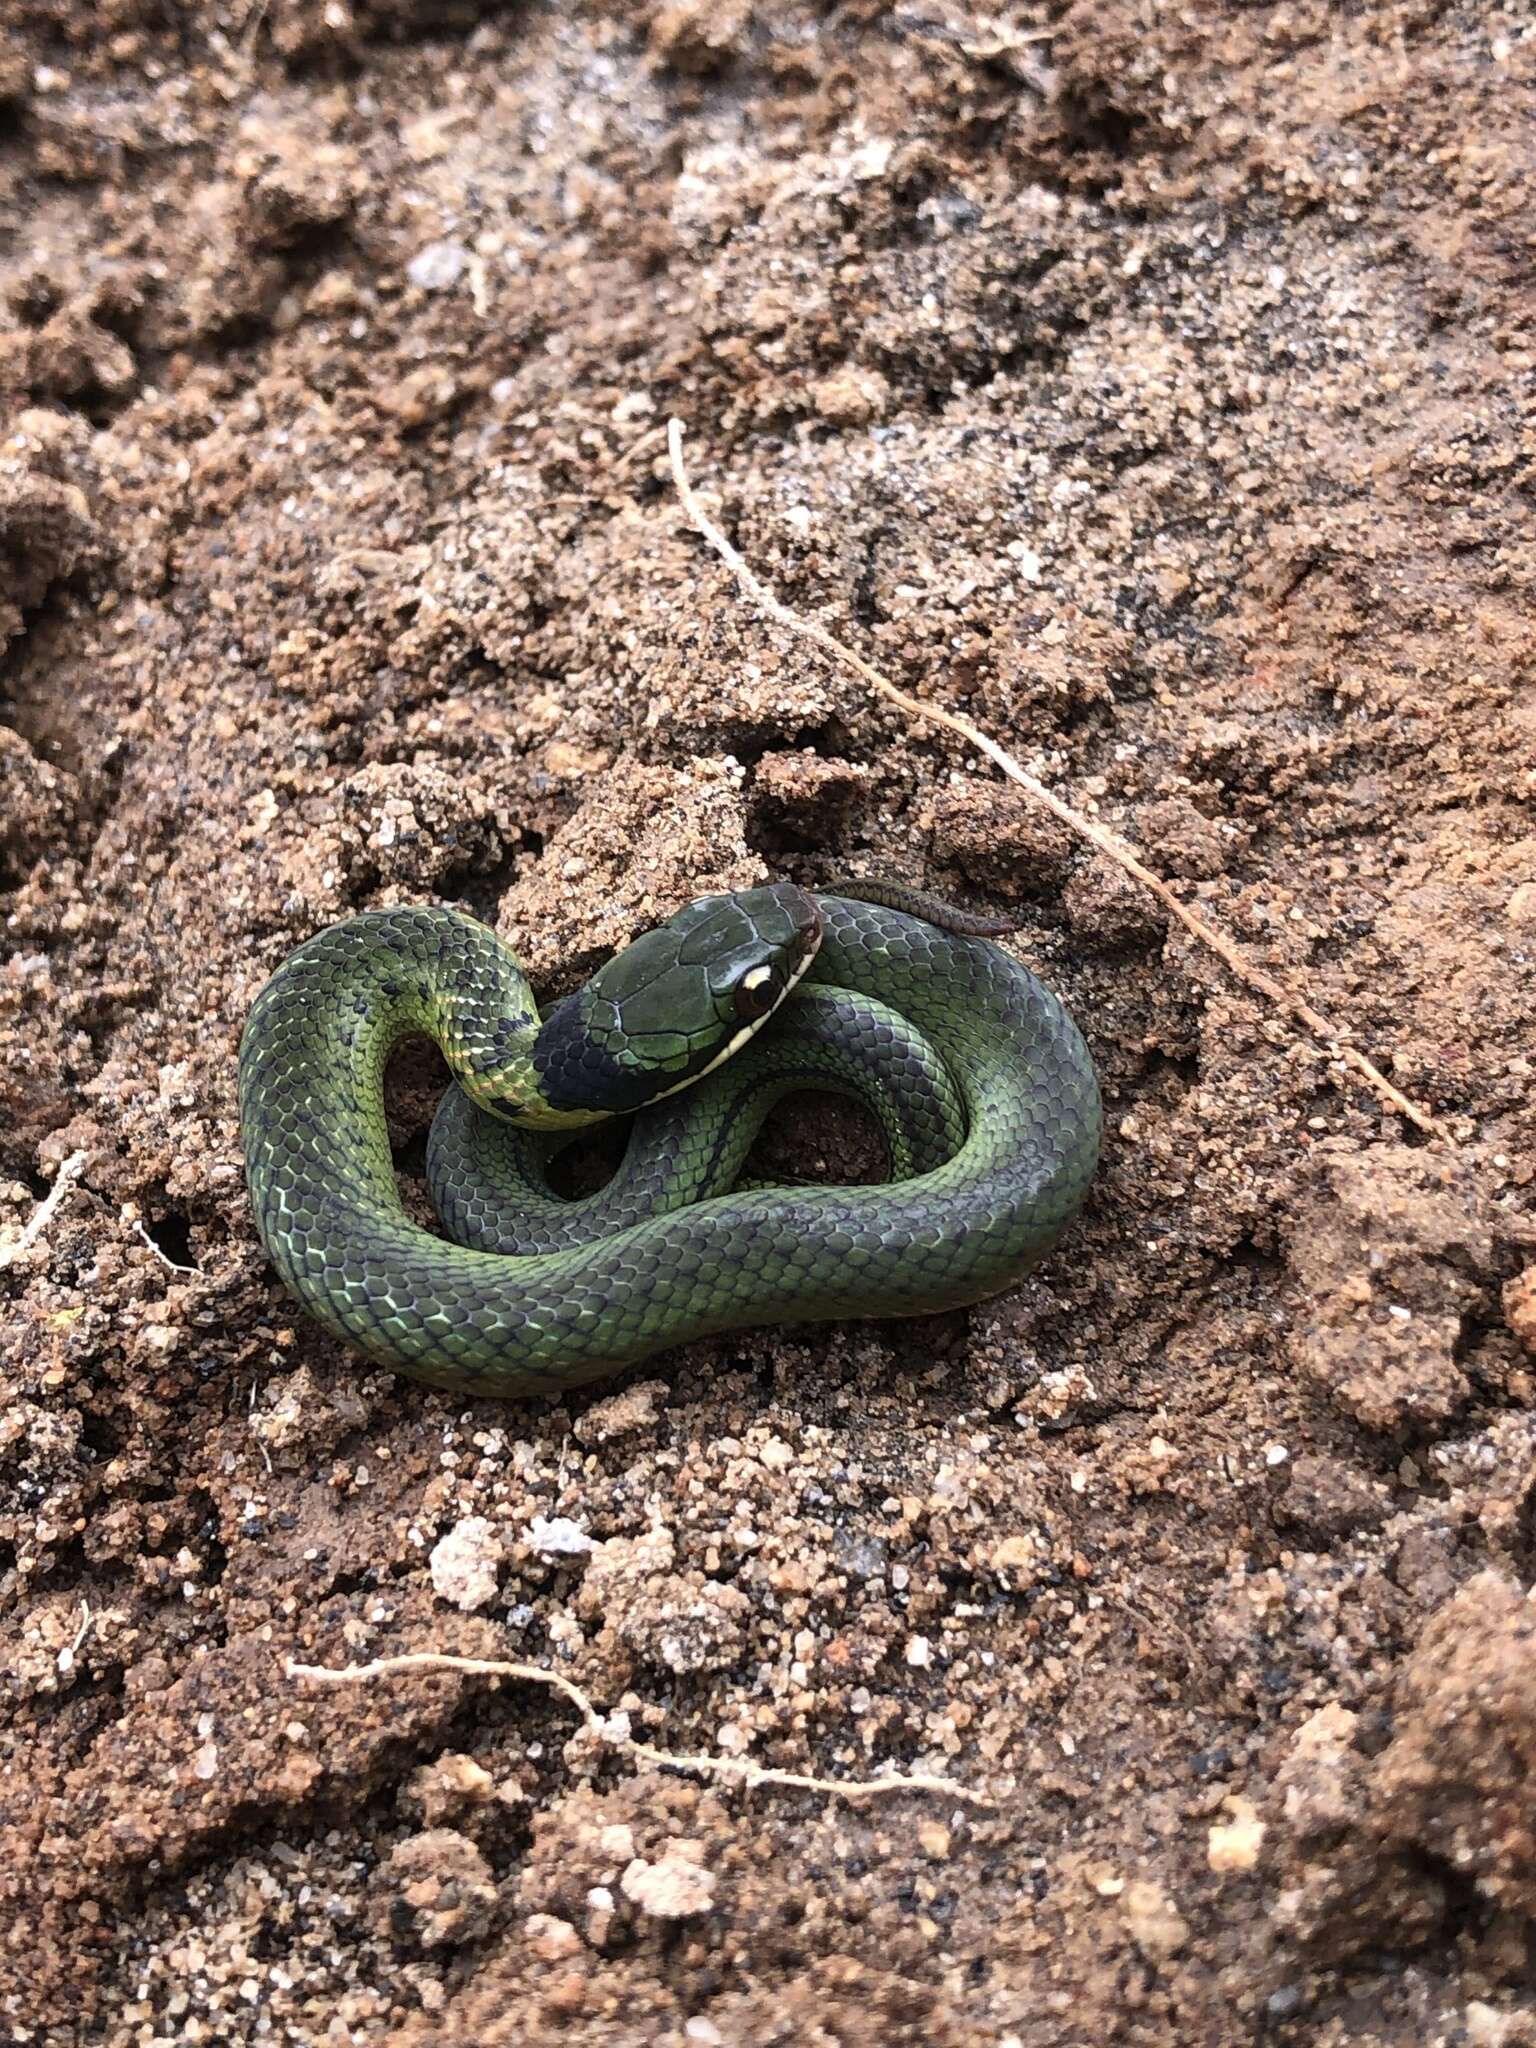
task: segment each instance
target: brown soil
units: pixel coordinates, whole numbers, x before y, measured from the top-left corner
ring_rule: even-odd
[[[0,1459],[5,1731],[0,1747],[0,2013],[14,2042],[770,2044],[1533,2043],[1536,1609],[1532,1064],[1536,1043],[1535,36],[1524,0],[1168,6],[1093,0],[992,17],[955,4],[398,0],[10,0],[0,41],[0,873],[9,943],[0,977]],[[1111,1136],[1090,1213],[1017,1294],[964,1318],[716,1341],[551,1407],[468,1407],[364,1369],[291,1313],[255,1245],[242,1195],[232,1053],[252,993],[296,941],[364,904],[443,900],[491,918],[552,990],[691,895],[781,872],[813,880],[886,871],[1026,918],[1021,945],[1072,1002],[1102,1064]],[[1125,837],[1267,968],[1310,996],[1462,1142],[1426,1142],[947,734],[919,733],[746,608],[676,506],[660,429],[676,412],[716,514],[772,585],[914,690],[966,712]],[[430,1648],[555,1664],[651,1743],[838,1776],[921,1768],[993,1794],[993,1810],[921,1795],[863,1805],[635,1771],[546,1691],[446,1675],[324,1693],[284,1677],[285,1657],[333,1663]],[[597,1548],[553,1555],[537,1519],[574,1521]],[[24,1230],[65,1160],[76,1177],[30,1241]]]

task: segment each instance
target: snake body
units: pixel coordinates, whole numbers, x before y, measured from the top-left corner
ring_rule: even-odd
[[[1097,1159],[1101,1115],[1092,1061],[1066,1009],[1024,966],[924,899],[907,908],[778,885],[693,904],[541,1017],[516,958],[489,929],[449,909],[403,908],[363,913],[307,941],[281,965],[253,1004],[240,1051],[241,1122],[250,1192],[260,1235],[285,1286],[323,1325],[373,1359],[433,1385],[482,1396],[546,1394],[605,1375],[662,1348],[734,1328],[858,1317],[908,1316],[970,1303],[1008,1287],[1052,1245],[1083,1199]],[[862,1096],[877,1112],[899,1179],[874,1186],[752,1187],[737,1180],[753,1136],[776,1097],[807,1082]],[[384,1107],[384,1065],[402,1037],[424,1032],[441,1046],[457,1082],[434,1127],[428,1173],[451,1243],[410,1219],[395,1180]],[[553,1134],[639,1108],[615,1182],[587,1203],[562,1203],[541,1185],[541,1160]]]

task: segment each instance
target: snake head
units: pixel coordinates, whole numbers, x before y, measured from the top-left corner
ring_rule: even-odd
[[[791,883],[779,883],[737,893],[700,898],[608,962],[586,985],[552,1009],[535,1040],[532,1060],[545,1099],[554,1110],[601,1116],[631,1111],[694,1080],[734,1053],[773,1014],[807,969],[822,939],[822,919],[813,898]]]

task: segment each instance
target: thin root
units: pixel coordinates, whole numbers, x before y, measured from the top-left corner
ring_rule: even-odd
[[[903,1792],[935,1793],[986,1809],[997,1803],[989,1796],[933,1774],[891,1775],[870,1780],[829,1779],[760,1765],[746,1759],[671,1753],[614,1730],[581,1688],[565,1676],[542,1666],[433,1653],[409,1653],[340,1668],[313,1666],[289,1660],[285,1675],[329,1686],[361,1685],[412,1671],[446,1671],[525,1681],[559,1692],[576,1710],[588,1730],[604,1742],[629,1754],[636,1761],[664,1769],[735,1780],[750,1787],[773,1785],[856,1801]]]
[[[52,1187],[33,1213],[26,1226],[0,1246],[0,1271],[12,1264],[32,1246],[47,1228],[57,1210],[84,1169],[88,1154],[81,1149],[67,1157],[59,1167]]]
[[[125,1212],[123,1219],[128,1223],[144,1245],[167,1270],[173,1273],[187,1275],[201,1275],[202,1270],[199,1266],[184,1264],[173,1259],[159,1246],[142,1220]]]
[[[968,718],[910,696],[820,626],[788,609],[761,581],[698,503],[684,467],[682,423],[674,417],[668,424],[668,443],[674,482],[687,516],[736,576],[741,586],[778,625],[818,646],[831,660],[855,672],[870,688],[915,718],[947,727],[993,761],[1005,775],[1154,894],[1195,939],[1216,953],[1238,979],[1299,1021],[1333,1059],[1354,1069],[1390,1109],[1453,1146],[1458,1142],[1444,1124],[1410,1100],[1312,1006],[1250,960],[1237,945],[1187,907],[1162,880],[1144,866],[1116,835],[1067,804]]]

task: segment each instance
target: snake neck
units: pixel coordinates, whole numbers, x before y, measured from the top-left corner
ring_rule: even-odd
[[[585,1106],[554,1107],[549,1098],[542,1045],[549,1019],[542,1019],[531,990],[510,956],[478,925],[445,912],[421,917],[417,946],[364,962],[343,1013],[350,1013],[350,1060],[359,1082],[366,1090],[381,1090],[385,1067],[394,1048],[407,1038],[424,1036],[436,1043],[456,1083],[477,1109],[526,1129],[569,1130],[602,1120],[604,1113]],[[373,920],[386,941],[394,936],[385,914]]]
[[[603,1120],[593,1112],[555,1110],[540,1096],[538,1075],[533,1064],[531,1039],[528,1045],[518,1047],[502,1065],[463,1066],[443,1047],[451,1072],[462,1092],[480,1109],[494,1117],[525,1129],[551,1131],[578,1128]]]
[[[460,1089],[476,1106],[496,1118],[530,1130],[557,1131],[579,1129],[608,1119],[608,1112],[581,1106],[555,1107],[547,1097],[539,1015],[501,1020],[489,1031],[456,1008],[447,1016],[440,1013],[428,1018],[425,1027],[438,1044]]]

